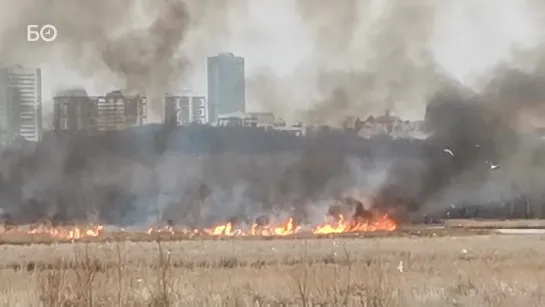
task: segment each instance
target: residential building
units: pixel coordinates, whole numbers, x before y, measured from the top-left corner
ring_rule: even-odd
[[[75,93],[67,93],[54,97],[54,125],[55,131],[85,132],[91,134],[101,131],[106,131],[123,130],[130,127],[139,126],[145,123],[147,118],[146,98],[141,96],[125,96],[119,91],[113,91],[104,96],[87,96],[85,92]]]
[[[257,127],[257,118],[249,116],[242,112],[235,112],[231,113],[218,115],[217,121],[216,121],[215,125],[221,127]]]
[[[236,112],[232,113],[220,115],[219,114],[216,126],[223,127],[249,127],[264,129],[267,131],[274,131],[288,133],[298,136],[305,135],[305,129],[302,124],[292,125],[287,125],[286,121],[281,118],[275,118],[274,113],[264,112],[251,112],[249,113]]]
[[[274,126],[276,118],[275,117],[274,113],[270,112],[249,112],[248,111],[247,116],[254,118],[257,120],[257,125],[260,126]]]
[[[206,106],[205,97],[201,96],[165,96],[165,117],[166,121],[173,120],[179,125],[184,125],[194,123],[203,124],[207,122],[206,115]]]
[[[208,77],[208,119],[210,123],[215,124],[219,115],[239,112],[246,113],[245,98],[245,63],[244,58],[235,56],[231,53],[221,53],[213,57],[208,57],[207,61]]]
[[[40,141],[42,133],[42,90],[41,69],[33,68],[27,68],[18,66],[0,68],[0,140],[3,142],[8,142],[16,137],[22,137],[27,140],[32,141]]]
[[[122,130],[127,128],[144,124],[147,118],[146,98],[138,95],[132,96],[125,96],[119,91],[113,91],[104,96],[98,97],[92,100],[96,101],[97,109],[97,116],[96,118],[97,130],[101,131]]]
[[[91,99],[83,89],[64,91],[53,98],[54,102],[54,121],[53,125],[55,131],[70,131],[74,132],[78,131],[95,132],[97,129],[96,123],[97,111],[97,103]]]
[[[422,124],[419,122],[413,122],[402,119],[396,116],[391,115],[389,111],[385,114],[377,117],[371,115],[364,121],[357,120],[355,124],[355,129],[361,137],[371,137],[375,135],[389,135],[395,137],[412,137],[416,135],[415,133],[419,132],[422,128]]]

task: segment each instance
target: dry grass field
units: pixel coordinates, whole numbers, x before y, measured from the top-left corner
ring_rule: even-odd
[[[504,220],[503,221],[497,220],[490,220],[482,219],[484,220],[462,219],[457,219],[455,220],[446,220],[444,224],[447,227],[454,227],[487,229],[504,228],[516,228],[520,229],[527,228],[545,228],[545,220],[531,219],[526,219]]]
[[[539,236],[482,235],[453,237],[444,236],[430,237],[356,238],[281,240],[196,240],[173,242],[128,242],[14,245],[0,245],[0,305],[5,306],[364,306],[372,307],[395,306],[545,306],[545,239]]]

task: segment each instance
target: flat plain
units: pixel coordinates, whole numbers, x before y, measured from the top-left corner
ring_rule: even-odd
[[[400,237],[245,240],[197,240],[154,242],[100,242],[61,244],[0,245],[0,303],[4,306],[367,306],[371,307],[404,306],[545,306],[545,237],[538,235],[476,235],[472,236],[404,236]]]

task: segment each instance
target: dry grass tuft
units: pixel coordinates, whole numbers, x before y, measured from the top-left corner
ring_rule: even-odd
[[[227,306],[354,306],[376,307],[397,306],[480,306],[488,307],[517,306],[545,306],[545,249],[541,248],[545,242],[538,236],[477,236],[473,237],[385,238],[364,240],[352,238],[311,240],[216,241],[83,243],[50,245],[1,246],[3,256],[0,262],[0,305],[5,306]]]

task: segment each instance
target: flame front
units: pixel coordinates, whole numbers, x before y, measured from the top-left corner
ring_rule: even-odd
[[[229,237],[240,236],[253,236],[272,237],[289,236],[299,233],[303,228],[297,225],[293,217],[291,217],[281,223],[257,222],[247,228],[239,228],[231,222],[224,223],[210,228],[198,229],[176,229],[171,223],[165,227],[153,228],[147,229],[147,234],[151,235],[155,233],[163,233],[192,236],[225,236]],[[368,213],[365,215],[356,216],[348,220],[342,215],[338,215],[336,218],[329,216],[329,221],[315,227],[304,228],[310,233],[315,234],[334,234],[385,231],[393,231],[397,229],[397,223],[386,214]],[[46,235],[56,239],[69,240],[100,236],[103,230],[103,226],[75,227],[61,227],[41,226],[28,231],[29,234]]]
[[[217,226],[213,228],[208,229],[204,229],[203,233],[213,236],[234,236],[241,235],[244,233],[239,229],[237,229],[233,228],[233,224],[229,221],[228,223]]]
[[[255,223],[248,228],[239,228],[231,222],[224,223],[213,227],[201,229],[176,229],[172,226],[168,226],[157,228],[149,228],[147,232],[150,235],[154,233],[166,233],[192,236],[196,235],[218,237],[252,236],[273,237],[290,236],[298,233],[304,229],[301,226],[297,226],[293,217],[289,217],[284,223],[273,223],[261,224]],[[373,214],[372,217],[363,218],[361,217],[355,217],[348,222],[342,214],[335,218],[329,217],[330,220],[323,224],[312,228],[308,228],[308,231],[314,234],[329,234],[352,233],[365,232],[388,231],[393,231],[397,229],[397,223],[386,214]]]
[[[338,233],[361,232],[391,231],[397,230],[397,225],[395,221],[391,219],[388,215],[384,214],[385,215],[374,216],[368,219],[355,218],[347,223],[343,215],[339,215],[336,221],[331,222],[327,222],[322,225],[318,226],[313,229],[313,234],[333,234]]]
[[[291,216],[283,225],[277,226],[270,225],[260,226],[255,223],[253,224],[250,231],[251,235],[272,236],[283,236],[292,235],[298,232],[302,228],[295,225],[294,219]]]
[[[103,226],[99,225],[98,226],[82,227],[76,227],[78,226],[70,227],[56,227],[42,226],[28,230],[28,234],[33,234],[46,235],[54,238],[66,240],[71,240],[84,238],[89,237],[98,237],[103,230]]]

